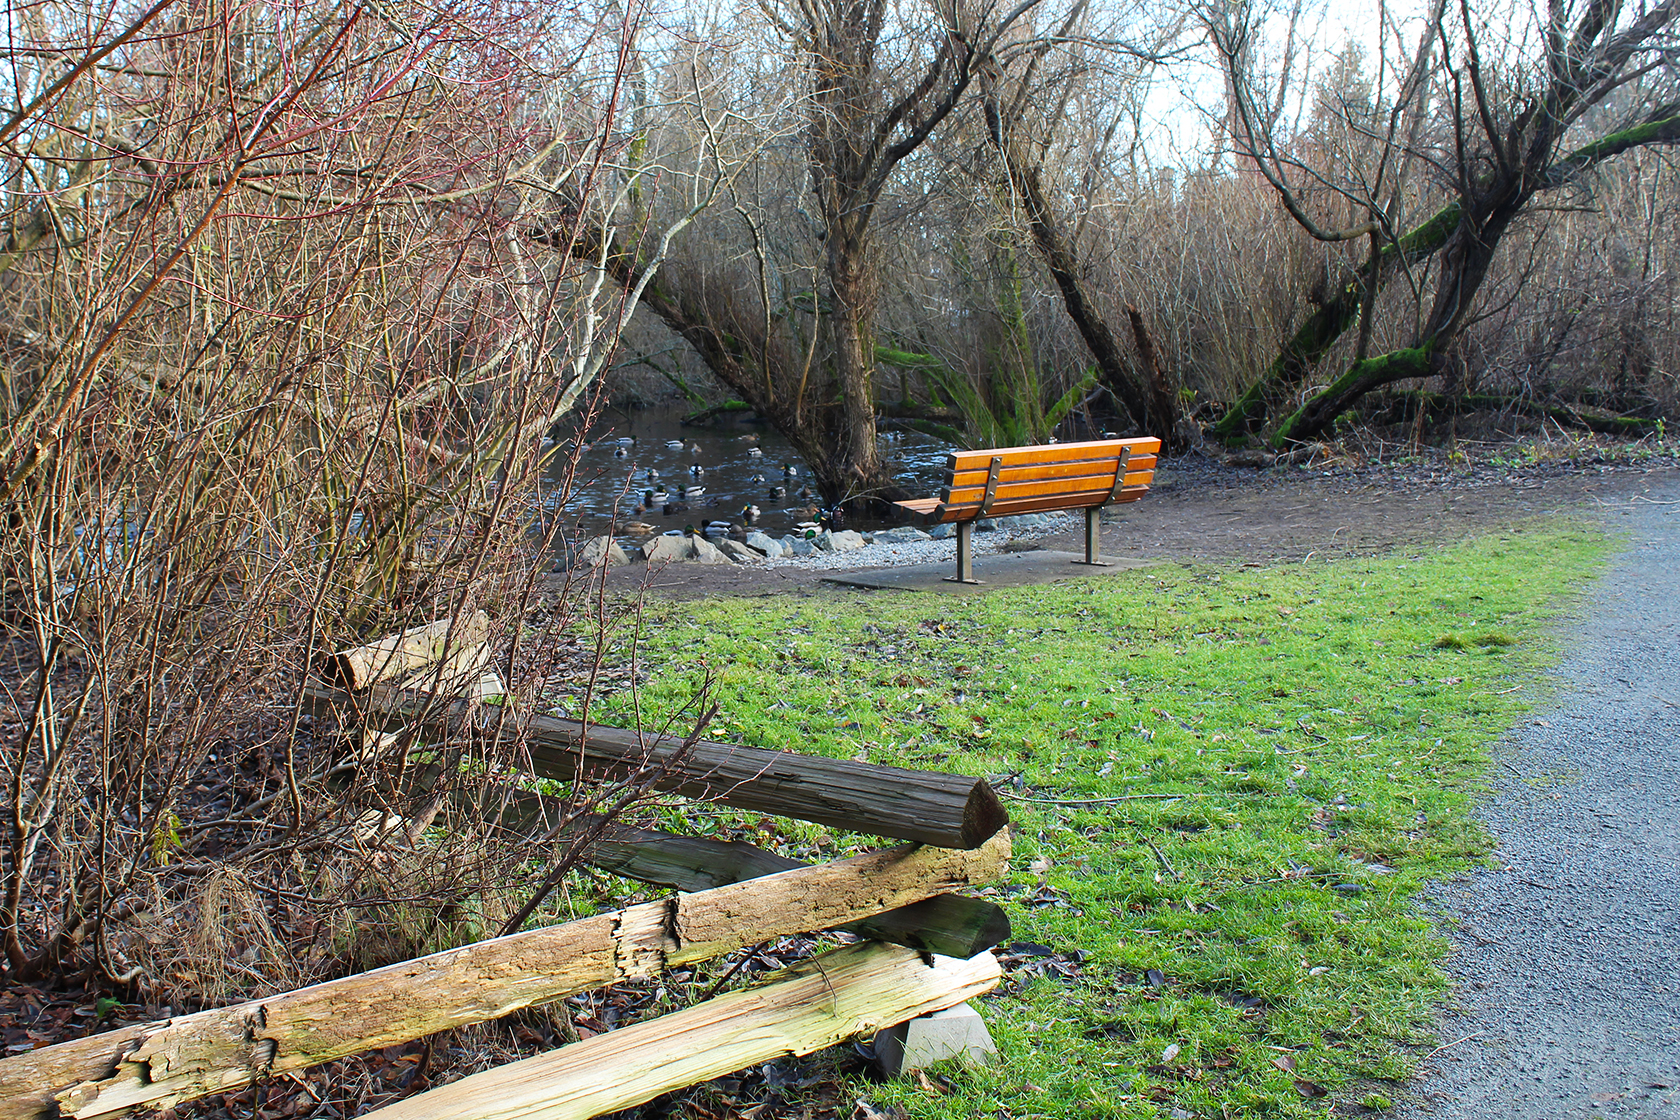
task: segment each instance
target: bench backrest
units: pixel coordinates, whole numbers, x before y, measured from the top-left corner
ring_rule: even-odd
[[[927,519],[934,522],[966,521],[978,515],[990,488],[991,498],[985,516],[1004,516],[1020,513],[1083,508],[1138,500],[1149,490],[1160,445],[1158,437],[1138,437],[1123,439],[954,452],[947,458],[948,482],[940,494],[940,504]],[[1117,490],[1116,477],[1122,453],[1131,449],[1125,476]]]

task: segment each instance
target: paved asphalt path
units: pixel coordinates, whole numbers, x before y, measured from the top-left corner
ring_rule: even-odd
[[[1477,871],[1445,885],[1438,896],[1455,950],[1450,966],[1459,981],[1458,998],[1439,1024],[1441,1048],[1423,1060],[1415,1098],[1403,1112],[1414,1120],[1492,1120],[1591,1116],[1680,1120],[1680,479],[1655,474],[1649,491],[1604,504],[1610,529],[1630,533],[1629,545],[1595,587],[1566,639],[1559,694],[1497,751],[1497,790],[1482,811],[1497,840],[1496,870]]]

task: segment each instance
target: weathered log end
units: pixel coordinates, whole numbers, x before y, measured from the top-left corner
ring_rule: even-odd
[[[443,618],[380,639],[371,643],[318,656],[313,667],[318,676],[332,685],[353,691],[363,690],[378,682],[403,677],[432,665],[451,654],[458,656],[484,645],[489,635],[490,623],[488,615],[482,610],[459,619]],[[469,660],[479,655],[467,654]]]
[[[964,810],[961,831],[962,847],[971,849],[979,847],[1009,824],[1009,816],[996,793],[985,779],[978,779],[971,790]]]
[[[1001,943],[1010,937],[1012,929],[1008,916],[1001,907],[989,901],[956,894],[943,894],[891,910],[843,928],[862,938],[888,942],[942,955],[966,959]]]

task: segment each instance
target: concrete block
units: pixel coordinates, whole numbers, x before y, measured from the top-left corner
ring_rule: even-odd
[[[974,1064],[987,1064],[998,1052],[982,1019],[970,1004],[963,1003],[948,1009],[930,1014],[880,1031],[875,1035],[873,1047],[880,1071],[887,1076],[897,1076],[905,1072],[925,1068],[939,1061],[958,1058]]]

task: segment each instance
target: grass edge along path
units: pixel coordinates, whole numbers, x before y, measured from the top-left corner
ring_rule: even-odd
[[[1455,544],[1413,547],[1395,554],[1258,568],[1228,564],[1169,566],[964,599],[898,593],[795,601],[717,600],[654,606],[645,622],[643,711],[681,704],[710,667],[721,713],[712,733],[754,745],[992,776],[1007,798],[1018,831],[1011,879],[996,889],[1016,923],[1005,985],[980,1005],[1003,1057],[991,1068],[942,1067],[939,1077],[866,1087],[870,1100],[922,1117],[1229,1117],[1381,1114],[1408,1073],[1403,1048],[1427,1041],[1430,1005],[1446,993],[1445,946],[1414,903],[1418,889],[1486,853],[1488,839],[1471,814],[1489,764],[1488,748],[1535,701],[1559,649],[1554,625],[1612,547],[1599,530],[1554,519]],[[862,841],[809,826],[692,810],[682,826],[840,855]]]

